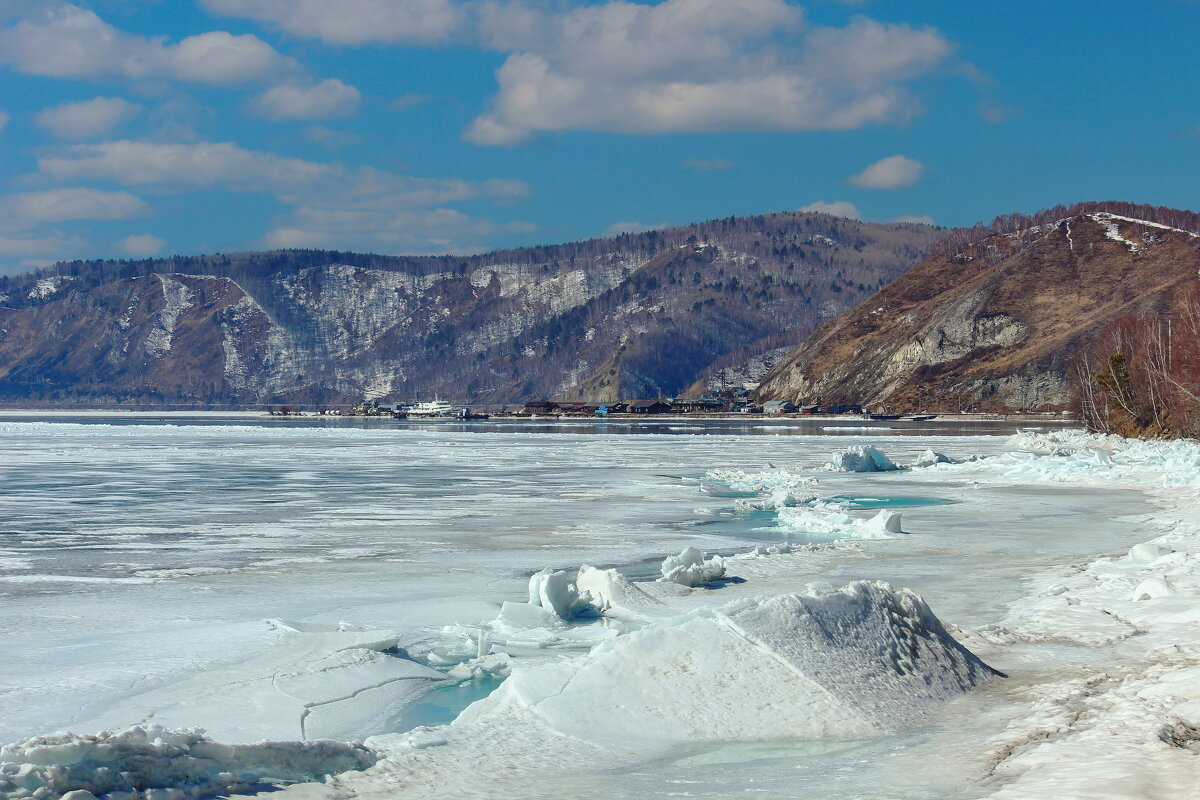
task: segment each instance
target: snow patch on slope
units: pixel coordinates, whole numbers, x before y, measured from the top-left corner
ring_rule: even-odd
[[[71,276],[56,276],[38,280],[33,289],[26,295],[31,299],[44,299],[58,293],[65,284],[75,279]]]
[[[164,301],[164,305],[157,314],[155,326],[147,336],[144,345],[146,352],[153,357],[161,358],[169,352],[172,346],[173,337],[179,317],[191,308],[193,295],[189,287],[177,279],[178,275],[158,274]]]

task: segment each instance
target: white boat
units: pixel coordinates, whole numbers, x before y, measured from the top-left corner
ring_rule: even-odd
[[[453,417],[459,415],[460,410],[444,401],[437,400],[418,403],[408,408],[406,412],[409,417]]]

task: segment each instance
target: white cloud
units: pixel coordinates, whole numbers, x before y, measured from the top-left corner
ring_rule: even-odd
[[[303,132],[304,137],[314,143],[333,150],[341,149],[361,142],[364,138],[350,131],[330,128],[322,125],[313,125],[305,128]]]
[[[40,171],[58,180],[92,179],[109,180],[131,186],[156,185],[169,189],[208,188],[217,187],[235,191],[272,193],[289,203],[311,202],[323,196],[336,197],[339,204],[349,201],[377,202],[397,207],[420,207],[484,197],[502,201],[525,197],[529,185],[512,180],[489,180],[474,182],[452,179],[410,178],[370,167],[350,169],[338,162],[317,162],[244,149],[233,143],[162,144],[153,142],[124,140],[103,143],[72,145],[57,154],[38,158]]]
[[[126,236],[120,243],[121,250],[128,255],[136,257],[152,257],[162,253],[166,245],[166,241],[158,236],[147,234]]]
[[[274,87],[261,94],[252,102],[262,115],[276,119],[323,119],[352,116],[356,113],[361,101],[361,94],[357,89],[335,78],[331,78],[312,85],[283,85]]]
[[[88,251],[88,243],[76,236],[68,235],[58,231],[47,231],[35,234],[0,234],[0,274],[15,274],[39,267],[52,264],[60,260],[80,256]]]
[[[141,199],[132,194],[122,191],[109,191],[80,187],[73,187],[15,194],[0,199],[0,211],[9,226],[27,227],[35,224],[90,220],[122,220],[148,213],[150,209]]]
[[[0,111],[0,132],[4,129],[10,120],[11,118],[9,114],[4,111]]]
[[[61,180],[92,179],[110,180],[127,185],[161,185],[178,188],[208,188],[217,186],[242,191],[269,191],[311,185],[324,177],[345,171],[327,164],[281,157],[268,153],[245,150],[232,143],[201,143],[185,144],[120,140],[94,144],[73,145],[55,155],[45,155],[38,160],[40,170],[53,178]]]
[[[202,0],[204,7],[215,13],[267,22],[291,34],[320,39],[331,44],[356,45],[371,43],[431,43],[445,40],[460,30],[467,18],[466,11],[452,0],[313,0]]]
[[[854,219],[861,219],[861,214],[855,205],[848,201],[835,201],[831,202],[817,201],[797,209],[801,212],[813,212]]]
[[[933,226],[937,225],[935,219],[927,215],[902,215],[891,221],[898,223],[908,223],[923,224]]]
[[[885,189],[894,189],[909,186],[917,182],[920,178],[924,168],[922,163],[901,155],[895,155],[883,159],[869,166],[861,172],[849,178],[849,183],[862,188]]]
[[[23,73],[55,77],[88,78],[119,77],[134,80],[170,78],[216,84],[238,83],[267,80],[299,69],[294,61],[281,55],[268,44],[250,34],[236,35],[218,31],[191,36],[172,46],[160,38],[147,38],[120,31],[102,20],[92,11],[69,4],[52,3],[43,7],[40,11],[0,30],[0,63],[7,63]]]
[[[257,80],[291,71],[295,63],[282,56],[269,45],[251,34],[233,35],[226,32],[214,31],[185,38],[176,46],[166,48],[167,59],[176,76],[182,79],[215,84],[237,83]]]
[[[655,6],[615,1],[552,15],[498,3],[485,4],[478,17],[482,38],[496,49],[515,49],[497,72],[499,87],[490,111],[473,120],[463,138],[483,145],[512,145],[543,131],[600,130],[633,133],[658,133],[687,131],[851,129],[870,124],[904,120],[921,110],[903,84],[937,68],[950,54],[951,46],[937,31],[881,23],[858,16],[847,27],[804,29],[800,9],[782,0],[667,0]]]
[[[265,22],[293,34],[336,44],[468,42],[510,54],[497,72],[499,88],[488,111],[475,118],[463,133],[465,140],[484,145],[514,145],[548,131],[593,130],[639,133],[740,130],[830,130],[905,120],[921,110],[905,84],[938,68],[949,56],[952,47],[937,30],[877,22],[859,15],[843,28],[805,26],[801,9],[788,0],[667,0],[653,4],[616,0],[575,6],[537,0],[339,0],[201,0],[210,11]]]
[[[357,247],[375,247],[426,252],[460,250],[463,237],[482,237],[497,230],[488,220],[475,219],[446,206],[480,199],[503,205],[529,195],[529,185],[511,180],[468,181],[453,179],[412,178],[369,167],[351,169],[338,162],[319,162],[283,157],[267,152],[248,150],[231,143],[165,144],[141,141],[120,141],[73,145],[38,160],[43,175],[58,180],[103,180],[167,191],[210,189],[271,194],[293,209],[274,221],[267,246],[314,246],[325,243]]]
[[[714,158],[710,159],[692,158],[688,158],[683,161],[681,165],[685,168],[694,170],[709,171],[718,171],[729,170],[736,166],[736,162],[727,158]]]
[[[613,224],[606,228],[602,235],[606,237],[610,237],[625,233],[638,233],[665,228],[670,225],[666,223],[645,224],[633,221],[622,221]]]
[[[132,117],[140,110],[140,106],[118,97],[96,97],[91,100],[73,103],[66,103],[41,111],[36,118],[36,124],[61,139],[81,140],[103,135]]]

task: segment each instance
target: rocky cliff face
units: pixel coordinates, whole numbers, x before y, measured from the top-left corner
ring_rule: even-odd
[[[1095,210],[1013,232],[989,236],[956,252],[932,257],[802,343],[765,378],[759,391],[761,398],[892,407],[899,411],[1062,409],[1068,402],[1067,368],[1074,352],[1107,322],[1121,315],[1162,311],[1180,287],[1196,281],[1200,260],[1200,241],[1194,233],[1155,222]]]
[[[360,399],[403,400],[439,396],[461,403],[517,402],[536,397],[603,400],[677,392],[703,378],[714,362],[735,351],[754,357],[789,338],[794,341],[883,286],[918,261],[941,232],[921,225],[871,225],[825,215],[788,213],[717,221],[656,232],[468,257],[399,258],[311,250],[122,262],[74,262],[30,275],[0,279],[0,402],[66,404],[145,403],[334,403]]]

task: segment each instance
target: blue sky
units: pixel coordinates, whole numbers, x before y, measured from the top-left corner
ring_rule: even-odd
[[[463,252],[597,236],[619,230],[797,208],[825,209],[870,220],[928,219],[949,227],[1084,199],[1115,199],[1200,209],[1200,51],[1200,1],[1162,0],[1136,8],[1115,1],[964,3],[872,0],[668,0],[661,2],[518,0],[102,0],[75,2],[0,0],[0,271],[15,272],[64,258],[113,258],[290,247],[318,247],[389,253]]]

